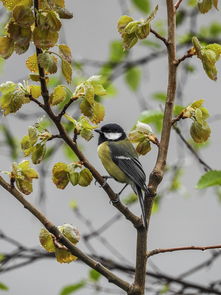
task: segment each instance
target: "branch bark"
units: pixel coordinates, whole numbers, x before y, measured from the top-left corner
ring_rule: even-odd
[[[178,247],[174,248],[156,249],[152,250],[147,252],[147,257],[153,256],[159,254],[171,252],[183,251],[190,250],[194,250],[205,251],[211,249],[220,249],[221,247],[221,245],[213,245],[211,246],[192,246]]]
[[[70,252],[77,257],[86,264],[92,268],[96,270],[108,279],[108,281],[116,285],[127,292],[128,292],[130,288],[130,284],[120,278],[110,271],[100,263],[85,254],[79,249],[71,243],[68,239],[64,237],[55,225],[46,218],[40,211],[24,198],[22,194],[13,186],[9,185],[0,175],[0,185],[12,195],[30,212],[42,223],[49,232],[55,236],[57,240],[67,247]]]

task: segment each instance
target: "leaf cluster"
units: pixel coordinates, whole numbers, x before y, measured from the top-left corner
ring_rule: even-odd
[[[77,162],[69,164],[64,163],[62,162],[58,162],[53,166],[52,173],[52,179],[54,183],[59,189],[63,189],[67,186],[70,181],[73,186],[74,186],[78,184],[83,187],[88,186],[91,182],[93,178],[93,177],[89,169],[83,167],[81,163]]]
[[[51,253],[55,253],[56,260],[60,263],[69,263],[76,260],[77,258],[76,256],[72,255],[68,249],[58,241],[56,240],[55,236],[50,233],[49,231],[44,228],[42,228],[39,235],[39,239],[42,246],[47,252]],[[65,224],[61,226],[58,226],[59,231],[71,242],[75,245],[79,242],[80,238],[80,234],[78,230],[71,225],[69,224]]]
[[[212,80],[217,80],[217,73],[216,62],[219,60],[221,52],[221,45],[216,43],[207,45],[202,47],[199,41],[196,37],[193,37],[192,40],[197,56],[201,61],[204,69],[208,77]]]
[[[154,18],[158,9],[157,5],[154,10],[150,15],[150,16],[143,20],[138,21],[133,19],[132,17],[125,15],[120,17],[120,18],[117,25],[118,31],[121,35],[123,43],[124,49],[127,50],[131,48],[136,44],[139,39],[141,40],[146,38],[149,35],[150,31],[150,23]]]
[[[183,119],[188,118],[192,118],[193,122],[190,129],[190,134],[195,143],[203,143],[207,141],[210,135],[211,131],[211,130],[206,120],[207,120],[209,116],[209,112],[206,108],[202,106],[204,102],[204,100],[199,100],[194,102],[190,105],[185,108],[181,113],[179,117]]]
[[[157,138],[153,133],[151,127],[147,124],[138,121],[134,129],[130,132],[128,137],[131,142],[136,144],[136,150],[138,154],[142,155],[146,155],[151,149],[151,147],[150,142],[151,142],[158,145],[159,144]]]
[[[39,129],[36,124],[36,126],[30,126],[28,129],[28,134],[23,137],[21,141],[21,149],[23,150],[24,156],[28,156],[31,155],[31,157],[33,164],[38,164],[44,159],[46,152],[46,141],[50,139],[52,135],[46,130],[41,131],[40,133]]]
[[[104,117],[105,113],[104,106],[100,103],[96,101],[96,97],[98,96],[102,96],[106,94],[106,91],[103,86],[104,81],[103,80],[101,76],[97,75],[96,76],[92,76],[87,80],[79,84],[76,89],[74,93],[74,97],[77,98],[81,98],[82,100],[80,104],[80,109],[82,113],[83,114],[90,119],[91,122],[96,124],[102,121]]]
[[[12,165],[12,172],[10,173],[11,177],[11,180],[15,181],[18,190],[27,195],[28,195],[33,191],[32,182],[33,179],[37,179],[39,177],[37,172],[32,168],[31,169],[29,161],[26,160],[19,163],[20,164],[14,163]]]

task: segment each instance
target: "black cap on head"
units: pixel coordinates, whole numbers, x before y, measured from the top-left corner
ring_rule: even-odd
[[[101,142],[110,141],[115,141],[122,140],[126,138],[126,136],[125,132],[121,126],[115,123],[110,123],[102,126],[101,129],[98,130],[94,130],[100,134],[99,139],[98,145],[99,144],[103,143]]]
[[[108,123],[110,124],[106,124],[101,127],[101,132],[114,133],[125,133],[122,127],[119,125],[115,123]]]

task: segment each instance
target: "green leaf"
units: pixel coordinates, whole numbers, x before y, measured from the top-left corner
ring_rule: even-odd
[[[60,44],[59,46],[58,44],[59,51],[62,56],[66,61],[67,59],[67,62],[71,63],[72,59],[71,49],[65,44]]]
[[[137,202],[138,198],[136,194],[132,193],[130,194],[126,197],[123,199],[124,204],[126,205],[130,205],[136,202]]]
[[[52,170],[52,179],[54,183],[59,189],[63,189],[68,185],[69,181],[68,165],[64,163],[60,162],[59,162],[55,164]]]
[[[14,43],[12,39],[8,37],[0,37],[0,56],[5,59],[9,58],[12,54],[14,50]]]
[[[212,0],[198,0],[198,8],[201,13],[203,13],[203,14],[208,12],[212,7]]]
[[[94,90],[94,94],[99,96],[103,96],[106,95],[106,91],[103,86],[102,84],[104,83],[103,78],[101,75],[93,75],[95,76],[91,76],[87,81],[88,82],[93,86]]]
[[[84,280],[81,281],[75,284],[70,285],[65,287],[61,290],[60,295],[68,295],[73,293],[81,289],[86,286],[86,281]]]
[[[63,150],[64,154],[68,160],[73,161],[73,162],[78,160],[78,158],[71,148],[65,144],[64,146],[63,144]]]
[[[33,6],[32,0],[3,0],[1,1],[5,7],[9,10],[13,10],[13,8],[19,4],[22,5],[29,6],[29,8],[32,4]]]
[[[92,268],[89,272],[89,277],[92,281],[97,282],[99,282],[97,281],[101,278],[101,274],[95,270],[93,269]]]
[[[221,171],[219,170],[212,170],[207,172],[203,175],[202,175],[197,184],[196,188],[201,189],[203,189],[212,186],[221,185]]]
[[[4,283],[0,282],[0,290],[7,291],[9,290],[8,285],[7,287]]]
[[[0,99],[0,107],[3,109],[4,113],[5,116],[9,114],[10,113],[14,113],[18,111],[21,107],[23,104],[27,102],[27,99],[23,91],[19,89],[16,89],[16,90],[3,95]]]
[[[34,22],[34,16],[32,11],[31,8],[27,7],[23,5],[17,5],[13,10],[13,16],[16,22],[17,23],[21,26],[31,26]]]
[[[53,253],[55,252],[55,246],[53,240],[52,235],[49,231],[44,228],[42,228],[40,232],[39,237],[40,243],[45,250],[50,253],[50,252]]]
[[[37,144],[33,147],[32,153],[32,157],[31,157],[33,164],[38,164],[44,159],[46,152],[46,144],[39,144],[41,143]]]
[[[38,55],[34,54],[33,55],[28,57],[26,61],[26,65],[29,70],[34,73],[38,73],[38,67],[37,56]],[[38,81],[40,80],[35,80]]]
[[[105,114],[105,110],[104,106],[100,103],[96,102],[95,101],[92,107],[92,109],[93,115],[89,117],[91,121],[92,122],[96,124],[101,123],[99,122],[103,121]]]
[[[1,90],[2,94],[6,94],[10,92],[12,92],[16,89],[17,85],[16,83],[15,85],[15,83],[11,81],[7,81],[7,82],[1,84],[0,87],[0,92]]]
[[[66,80],[66,82],[70,84],[72,81],[72,68],[71,64],[67,61],[68,60],[62,59],[62,72]]]
[[[54,90],[50,97],[50,104],[52,105],[56,105],[64,101],[66,97],[66,90],[65,86],[62,85],[58,85]]]
[[[146,14],[150,11],[150,1],[148,0],[132,0],[132,2],[135,6],[137,8],[142,12]]]
[[[164,92],[156,92],[152,94],[153,99],[157,100],[158,101],[165,102],[166,100],[167,94]]]
[[[15,48],[16,53],[21,54],[25,52],[29,48],[29,44],[31,40],[32,34],[31,28],[29,27],[23,27],[13,21],[11,21],[8,25],[8,32],[11,38],[14,42]]]
[[[88,186],[91,182],[93,180],[93,176],[89,169],[85,168],[84,169],[80,171],[78,182],[79,185],[85,187],[83,186]]]
[[[132,67],[134,68],[130,68],[126,73],[125,78],[126,82],[130,88],[131,90],[136,91],[139,87],[141,79],[141,72],[139,68],[137,67]]]
[[[47,53],[42,53],[38,55],[38,60],[41,67],[45,69],[45,70],[51,74],[56,73],[57,71],[57,60],[53,55],[46,52]]]
[[[55,46],[56,43],[58,39],[58,32],[56,31],[47,30],[45,29],[43,30],[36,26],[33,32],[33,40],[36,46],[36,47],[44,49],[48,49],[51,47]]]
[[[197,143],[202,143],[207,141],[210,136],[211,130],[209,126],[206,121],[201,122],[204,124],[201,124],[196,121],[194,121],[191,126],[190,130],[190,134],[193,140]]]
[[[122,33],[127,25],[129,23],[134,20],[133,18],[126,15],[125,15],[123,16],[122,16],[119,18],[117,26],[119,33]]]
[[[140,118],[139,116],[138,120],[144,123],[150,124],[150,123],[154,124],[158,132],[159,131],[160,131],[162,126],[163,112],[159,111],[152,110],[148,110],[141,113]]]
[[[124,59],[125,55],[126,55],[124,50],[123,49],[122,44],[123,43],[117,40],[111,42],[110,47],[109,60],[112,62],[119,62]]]
[[[8,146],[10,150],[10,155],[12,159],[16,160],[18,156],[18,152],[16,140],[13,135],[11,131],[7,126],[3,125],[2,124],[1,129],[4,135],[6,143]]]
[[[29,195],[32,191],[32,180],[38,178],[38,173],[34,169],[30,167],[30,162],[28,161],[23,161],[18,164],[17,163],[13,163],[12,168],[12,172],[14,179],[15,177],[16,184],[19,190],[23,193],[27,195]]]

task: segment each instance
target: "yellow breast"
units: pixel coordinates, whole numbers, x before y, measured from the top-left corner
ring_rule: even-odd
[[[105,143],[100,144],[97,149],[98,155],[105,169],[106,169],[110,176],[111,176],[116,180],[123,183],[128,183],[128,179],[124,172],[112,161],[108,146],[108,142],[103,142]]]

